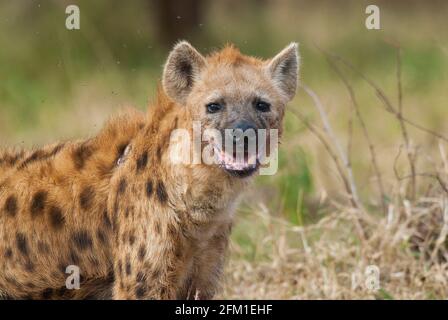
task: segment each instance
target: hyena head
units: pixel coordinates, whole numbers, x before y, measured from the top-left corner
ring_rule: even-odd
[[[271,59],[263,60],[243,55],[232,45],[205,57],[188,43],[184,41],[177,44],[169,55],[164,70],[162,85],[169,97],[187,110],[190,119],[200,124],[201,131],[207,138],[202,143],[202,153],[207,146],[214,161],[212,165],[217,165],[227,173],[237,177],[247,177],[258,171],[261,154],[269,154],[270,144],[270,132],[274,132],[280,137],[282,132],[282,121],[286,105],[295,95],[297,86],[299,58],[296,43],[292,43]]]

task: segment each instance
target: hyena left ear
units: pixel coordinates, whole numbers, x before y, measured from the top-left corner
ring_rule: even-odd
[[[296,93],[298,81],[299,56],[298,51],[298,43],[294,42],[290,44],[279,53],[275,57],[268,61],[268,69],[274,81],[279,88],[285,95],[288,100],[292,99]]]
[[[205,59],[195,48],[185,41],[178,42],[170,53],[164,68],[162,83],[165,91],[169,97],[180,104],[184,104],[186,99],[192,88],[201,70],[205,65]]]

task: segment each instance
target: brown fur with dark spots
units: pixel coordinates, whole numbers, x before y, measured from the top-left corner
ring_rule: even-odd
[[[84,151],[87,142],[70,142],[43,147],[40,152],[0,152],[0,193],[0,298],[6,296],[12,299],[32,298],[36,299],[87,298],[112,298],[111,264],[111,253],[112,233],[111,222],[105,213],[110,180],[117,168],[119,146],[126,144],[137,134],[145,120],[144,114],[130,110],[109,122],[94,139],[88,139],[88,144],[94,152],[90,154]],[[73,263],[80,267],[83,280],[80,290],[69,290],[64,288],[67,275],[64,268]],[[84,234],[74,234],[85,230]],[[29,282],[34,286],[24,286]],[[46,155],[38,157],[32,154]],[[13,283],[6,279],[15,279]]]
[[[177,45],[168,58],[156,103],[150,107],[147,117],[133,110],[113,120],[95,137],[88,140],[55,145],[31,152],[4,152],[0,157],[0,296],[15,299],[108,299],[141,299],[212,298],[218,289],[237,198],[250,180],[237,178],[215,165],[175,165],[169,158],[170,138],[173,130],[181,128],[191,132],[192,121],[199,120],[206,126],[219,128],[233,119],[247,117],[264,118],[258,122],[281,131],[285,104],[294,96],[297,77],[297,55],[295,46],[291,45],[273,59],[264,61],[242,55],[238,50],[230,46],[205,58],[186,42]],[[217,93],[228,99],[226,112],[212,117],[204,113],[208,95]],[[65,290],[65,267],[72,264],[79,266],[82,278],[80,290]],[[269,114],[257,115],[249,101],[259,94],[270,99],[272,110]]]

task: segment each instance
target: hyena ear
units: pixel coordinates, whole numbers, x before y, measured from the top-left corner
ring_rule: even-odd
[[[299,58],[298,49],[298,43],[294,42],[290,44],[279,53],[275,57],[268,61],[268,69],[275,83],[283,93],[284,93],[288,100],[292,99],[296,93],[298,81]]]
[[[185,41],[178,42],[170,53],[164,68],[162,83],[165,91],[171,99],[179,103],[184,104],[186,99],[192,88],[201,70],[205,65],[205,59],[195,48]]]

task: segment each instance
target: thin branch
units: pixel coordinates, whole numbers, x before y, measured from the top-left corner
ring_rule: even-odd
[[[442,161],[443,166],[443,170],[448,174],[448,159],[443,145],[439,142],[439,150]]]
[[[291,108],[290,110],[317,138],[323,145],[325,149],[328,153],[334,162],[337,170],[342,180],[347,193],[350,195],[350,201],[353,207],[359,210],[358,203],[355,202],[352,192],[350,184],[346,176],[343,168],[337,155],[332,148],[325,138],[314,125],[312,125],[300,111]],[[356,227],[358,231],[359,235],[362,240],[366,240],[366,234],[359,218],[359,216],[356,220]]]
[[[383,103],[386,111],[402,119],[406,123],[412,126],[417,129],[440,139],[448,143],[448,137],[445,136],[435,131],[426,128],[421,125],[416,123],[413,121],[406,118],[399,114],[385,94],[383,90],[370,79],[364,75],[361,71],[341,57],[337,55],[326,53],[334,59],[339,61],[349,68],[363,79],[367,83],[374,89],[377,96]]]
[[[360,124],[365,138],[367,142],[374,171],[378,183],[378,187],[381,199],[382,208],[384,213],[387,213],[387,206],[385,201],[386,197],[385,191],[384,187],[381,173],[376,156],[375,147],[371,139],[368,131],[367,126],[362,116],[356,96],[352,86],[347,79],[340,70],[329,57],[326,58],[329,64],[340,78],[343,82],[348,91],[356,116]]]
[[[291,108],[290,110],[307,128],[311,132],[315,135],[317,139],[321,142],[325,149],[332,159],[336,166],[336,168],[341,179],[348,194],[351,194],[351,190],[343,169],[337,156],[330,145],[325,138],[314,125],[312,125],[300,111]],[[353,202],[353,199],[351,199],[351,202],[354,207],[356,207],[356,203]]]
[[[393,168],[394,173],[397,180],[400,180],[400,175],[397,168],[397,164],[400,157],[401,153],[402,146],[400,145],[398,152],[394,159]]]
[[[347,172],[347,178],[350,188],[351,194],[356,205],[358,209],[364,209],[358,195],[358,193],[352,169],[348,160],[347,156],[344,152],[329,122],[325,111],[319,98],[315,92],[307,86],[302,85],[302,87],[305,91],[312,99],[316,108],[320,115],[323,124],[324,130],[330,138],[334,144],[339,157],[342,161],[345,168]]]
[[[425,173],[417,173],[414,175],[421,177],[426,177],[431,178],[436,180],[442,188],[444,192],[446,192],[448,195],[448,185],[443,179],[440,175],[440,174],[436,172],[434,173],[427,173],[423,172]],[[413,178],[412,177],[412,175],[407,175],[405,176],[399,177],[399,180],[404,180]]]
[[[410,190],[411,199],[415,199],[416,191],[416,176],[415,159],[413,156],[412,149],[410,145],[409,135],[403,118],[402,103],[402,92],[401,69],[401,48],[397,47],[397,79],[398,101],[398,105],[397,118],[400,124],[402,134],[406,149],[407,155],[408,160],[412,178],[411,179],[411,192]]]
[[[402,115],[402,99],[403,101],[402,94],[402,83],[401,78],[402,80],[401,73],[401,49],[399,46],[397,49],[397,83],[398,103],[398,113]]]
[[[351,167],[352,161],[351,157],[352,155],[353,139],[354,125],[354,121],[353,121],[355,110],[354,111],[354,107],[351,103],[350,107],[350,111],[348,121],[348,128],[347,149],[346,153],[347,155],[348,161]]]

